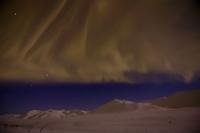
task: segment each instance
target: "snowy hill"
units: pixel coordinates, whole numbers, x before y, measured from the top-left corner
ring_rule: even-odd
[[[124,100],[115,99],[101,106],[94,111],[97,113],[105,113],[120,112],[136,111],[143,110],[159,109],[163,109],[162,108],[155,105],[153,105],[150,103],[137,103],[132,101]]]

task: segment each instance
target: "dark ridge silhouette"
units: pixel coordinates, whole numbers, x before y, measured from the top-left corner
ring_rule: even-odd
[[[177,92],[170,96],[166,97],[164,97],[154,100],[151,101],[152,104],[165,107],[174,108],[192,107],[200,107],[200,90],[193,90],[189,91],[183,91]]]

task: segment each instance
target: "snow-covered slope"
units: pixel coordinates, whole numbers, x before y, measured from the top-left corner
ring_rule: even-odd
[[[139,103],[131,101],[125,100],[124,100],[115,99],[101,106],[94,111],[97,113],[105,113],[120,112],[135,111],[143,110],[158,109],[163,109],[163,108],[153,105],[150,103]]]
[[[79,110],[55,110],[51,109],[51,110],[42,111],[38,110],[34,110],[30,111],[25,115],[24,119],[60,119],[72,116],[82,115],[87,114],[87,111]]]

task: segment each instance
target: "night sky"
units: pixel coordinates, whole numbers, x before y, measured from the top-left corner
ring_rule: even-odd
[[[77,108],[92,109],[108,100],[115,98],[120,98],[140,101],[168,95],[173,92],[188,89],[199,89],[200,73],[200,0],[93,0],[3,0],[0,3],[0,101],[0,113],[11,112],[23,112],[31,109],[66,108]]]

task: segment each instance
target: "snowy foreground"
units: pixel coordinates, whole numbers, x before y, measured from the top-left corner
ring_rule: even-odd
[[[200,108],[188,108],[188,109],[166,110],[159,110],[141,111],[137,111],[117,113],[88,114],[87,115],[73,116],[67,118],[61,119],[45,119],[41,120],[17,119],[8,120],[1,121],[1,133],[200,133]]]
[[[200,108],[183,108],[177,109],[155,108],[145,108],[145,104],[144,108],[136,109],[132,110],[120,112],[92,112],[88,113],[81,111],[70,112],[62,111],[57,111],[53,110],[44,112],[34,111],[29,112],[26,116],[22,117],[16,115],[12,116],[5,116],[0,118],[0,127],[1,133],[200,133]],[[132,106],[130,102],[127,106]]]

